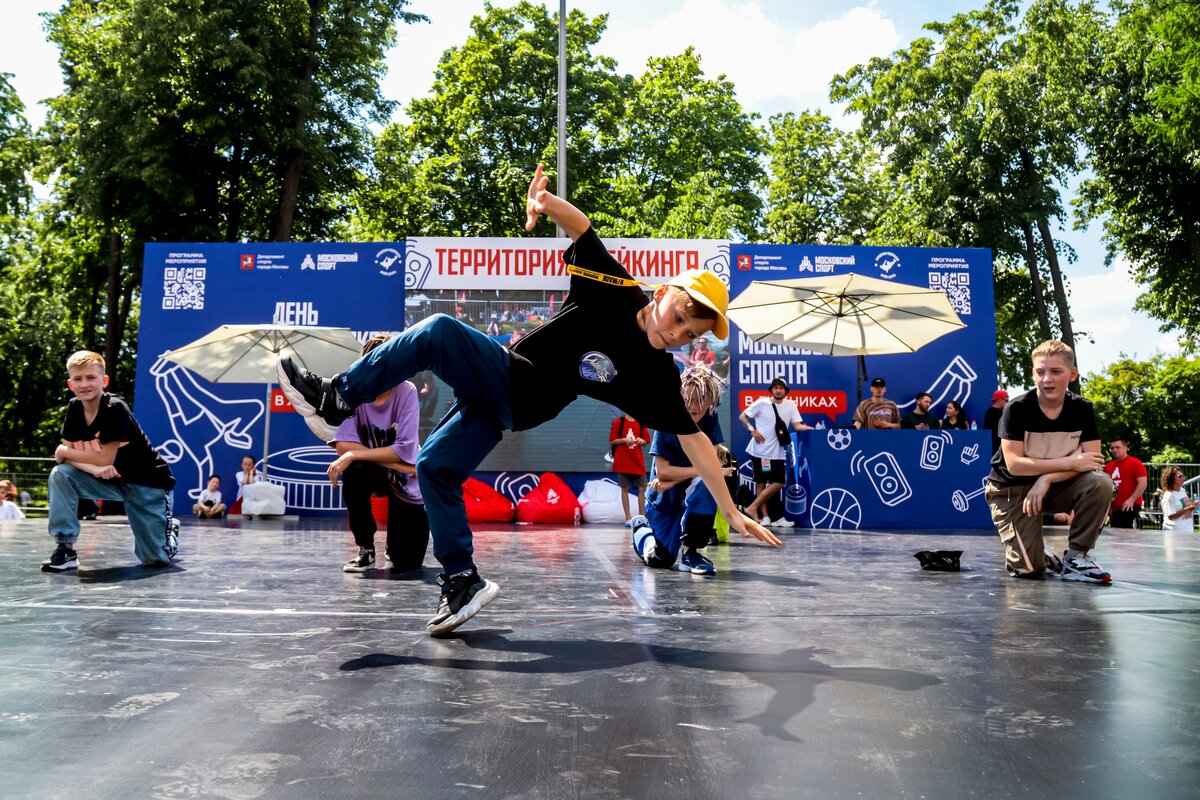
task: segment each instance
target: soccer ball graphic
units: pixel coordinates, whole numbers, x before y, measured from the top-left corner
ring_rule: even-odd
[[[841,451],[846,449],[851,443],[851,435],[849,431],[845,429],[830,429],[827,434],[827,443],[834,451]]]

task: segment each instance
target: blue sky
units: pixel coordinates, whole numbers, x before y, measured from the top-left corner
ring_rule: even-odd
[[[982,4],[957,0],[926,1],[890,0],[828,0],[818,3],[772,0],[575,0],[567,4],[591,15],[609,13],[608,30],[598,50],[617,59],[620,71],[639,75],[648,57],[674,54],[694,45],[708,74],[724,74],[733,82],[744,107],[765,117],[782,111],[820,108],[845,128],[856,124],[827,100],[829,78],[873,56],[887,54],[921,35],[924,22],[944,19]],[[1058,235],[1077,250],[1079,261],[1066,267],[1077,331],[1091,332],[1095,342],[1076,342],[1082,372],[1098,371],[1123,353],[1144,359],[1157,350],[1172,354],[1180,351],[1175,336],[1158,332],[1156,322],[1131,309],[1138,292],[1123,261],[1106,268],[1098,226],[1085,232],[1063,231]],[[430,23],[402,27],[383,88],[387,97],[404,103],[428,92],[439,55],[447,48],[462,43],[469,31],[469,18],[482,12],[482,0],[413,0],[410,9],[428,16]],[[60,2],[27,0],[21,4],[7,3],[0,32],[0,71],[14,74],[13,82],[27,106],[27,116],[35,126],[45,118],[39,101],[61,91],[56,49],[45,41],[38,13],[58,9]],[[496,0],[495,5],[513,5],[507,0]],[[546,3],[556,11],[558,2]]]

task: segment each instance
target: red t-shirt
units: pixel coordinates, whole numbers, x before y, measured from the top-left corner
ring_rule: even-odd
[[[1142,461],[1128,455],[1122,459],[1111,461],[1105,464],[1104,469],[1113,481],[1116,488],[1116,492],[1111,509],[1119,510],[1134,492],[1139,478],[1149,476]],[[1140,506],[1142,499],[1135,497],[1135,504]]]
[[[624,444],[617,444],[613,456],[613,472],[628,474],[646,474],[643,450],[641,446],[630,447]],[[640,438],[644,441],[649,441],[650,431],[636,421],[628,420],[621,416],[613,421],[610,431],[610,440],[622,438],[632,433],[634,438]]]

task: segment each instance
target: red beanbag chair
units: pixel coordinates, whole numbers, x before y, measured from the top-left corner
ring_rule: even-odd
[[[463,497],[469,522],[509,522],[513,521],[515,511],[513,503],[489,485],[474,478],[468,478],[463,485]]]
[[[560,524],[575,524],[576,515],[581,510],[581,506],[575,494],[560,477],[548,471],[541,476],[538,486],[519,500],[517,504],[517,518],[518,522]]]

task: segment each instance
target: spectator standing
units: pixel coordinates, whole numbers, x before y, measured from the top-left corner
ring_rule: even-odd
[[[630,416],[625,414],[613,420],[610,430],[610,443],[613,459],[613,471],[616,475],[618,485],[621,489],[621,501],[625,516],[625,526],[630,528],[632,517],[630,509],[629,489],[634,488],[637,494],[638,516],[645,515],[645,494],[647,483],[645,459],[642,448],[649,443],[651,432]]]
[[[752,460],[757,493],[755,498],[744,511],[754,519],[765,518],[764,525],[778,527],[791,527],[795,524],[785,518],[783,502],[779,495],[786,485],[786,447],[791,443],[791,430],[804,430],[811,429],[802,420],[795,402],[787,398],[789,387],[782,378],[777,378],[770,384],[768,396],[758,398],[739,417],[739,421],[750,432],[751,440],[746,452]]]
[[[1163,513],[1162,529],[1166,531],[1187,532],[1194,532],[1194,513],[1200,502],[1189,499],[1182,488],[1185,478],[1184,473],[1176,467],[1167,466],[1161,474],[1162,495],[1159,503]]]
[[[932,396],[927,392],[920,392],[915,396],[914,409],[901,417],[901,428],[905,429],[928,430],[938,430],[941,426],[936,417],[928,413],[932,402]]]
[[[1113,458],[1105,464],[1104,470],[1114,482],[1115,492],[1110,512],[1110,526],[1117,528],[1134,528],[1142,507],[1142,499],[1148,484],[1148,472],[1143,462],[1128,454],[1127,443],[1119,438],[1110,442],[1109,448]]]
[[[992,451],[993,455],[1000,449],[999,424],[1003,409],[1010,399],[1007,391],[1001,389],[994,392],[991,404],[985,413],[983,423],[983,427],[991,432],[992,442]]]
[[[886,390],[886,379],[877,376],[870,384],[872,396],[861,402],[856,410],[852,421],[856,428],[872,430],[883,429],[897,429],[901,427],[899,410],[894,402],[884,397]]]

